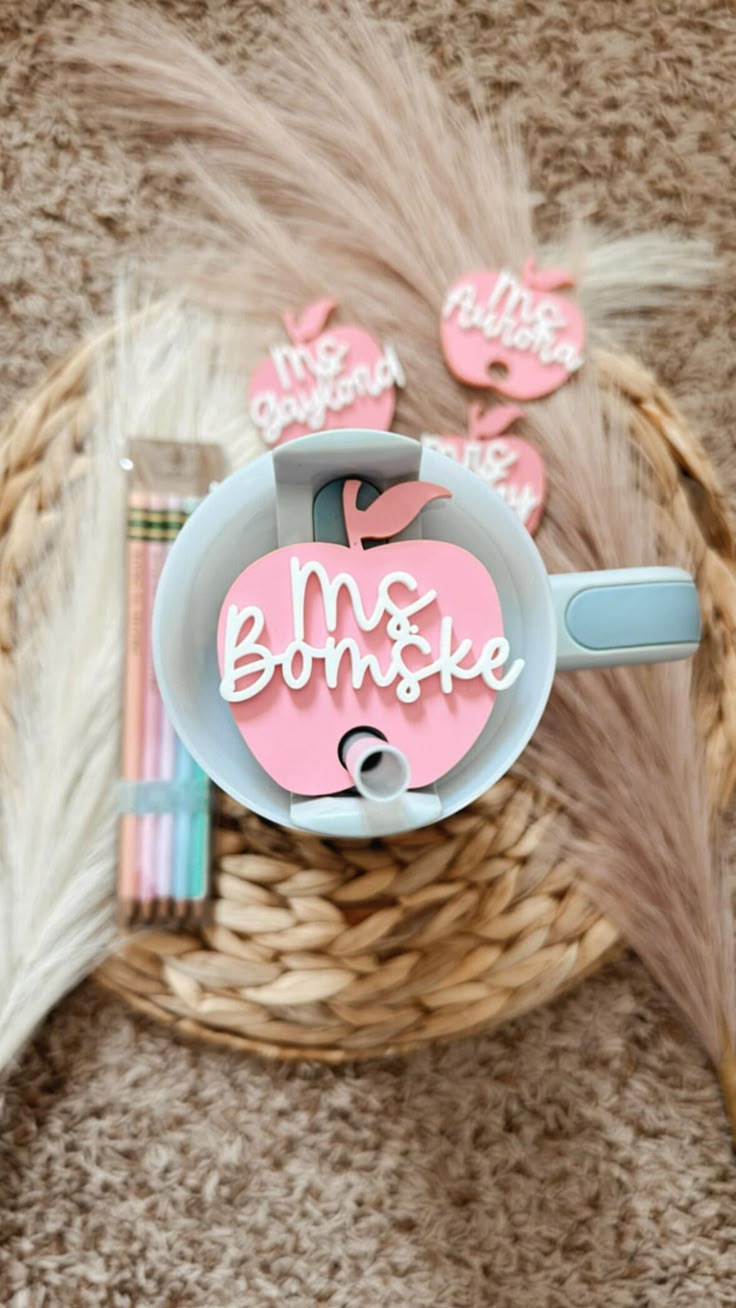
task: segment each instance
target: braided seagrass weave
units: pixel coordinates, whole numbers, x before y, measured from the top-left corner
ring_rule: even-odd
[[[213,922],[197,936],[159,930],[135,934],[97,973],[98,980],[138,1008],[182,1031],[279,1058],[310,1057],[333,1063],[403,1050],[497,1024],[554,997],[601,963],[618,945],[615,929],[592,909],[582,887],[582,869],[562,858],[567,813],[536,788],[511,774],[473,805],[437,826],[378,842],[327,841],[272,826],[223,796],[217,797]],[[627,404],[631,439],[643,450],[653,470],[659,502],[692,552],[702,604],[704,640],[696,675],[696,709],[704,740],[713,806],[724,806],[736,776],[736,588],[733,539],[720,492],[706,457],[669,399],[640,365],[628,358],[599,354],[595,363],[603,393]],[[0,447],[0,639],[3,652],[0,709],[5,717],[15,654],[15,597],[40,529],[55,511],[61,485],[83,470],[87,371],[96,341],[56,368],[4,431]]]

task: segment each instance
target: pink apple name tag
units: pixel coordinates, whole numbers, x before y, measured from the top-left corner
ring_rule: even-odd
[[[495,489],[517,514],[531,535],[536,531],[542,516],[546,494],[544,467],[540,455],[527,441],[518,437],[500,436],[524,411],[516,406],[506,406],[484,411],[480,405],[471,405],[468,411],[468,435],[436,435],[425,432],[420,438],[423,445],[446,455],[470,470]]]
[[[472,272],[461,277],[448,290],[442,310],[441,344],[448,367],[457,378],[467,384],[491,389],[509,399],[529,400],[545,396],[561,386],[583,364],[584,318],[576,303],[552,291],[574,285],[570,274],[558,269],[537,270],[531,258],[525,264],[520,278],[508,270]]]
[[[327,321],[337,305],[330,298],[309,305],[298,320],[287,312],[283,319],[290,341],[273,347],[254,373],[248,388],[249,416],[267,445],[273,446],[312,432],[347,427],[389,430],[396,404],[396,388],[405,385],[405,377],[395,349],[390,345],[381,346],[368,332],[356,326],[340,325],[326,329]]]
[[[308,542],[282,547],[253,562],[231,585],[221,609],[217,636],[221,696],[229,703],[241,735],[264,770],[284,789],[303,796],[336,794],[351,787],[351,777],[340,751],[350,733],[368,731],[405,757],[411,789],[429,785],[453,767],[475,742],[490,715],[497,692],[513,685],[524,667],[522,658],[511,661],[494,581],[478,559],[458,546],[435,540],[391,541],[368,551],[365,539],[386,540],[404,528],[431,501],[450,495],[444,487],[409,481],[388,489],[362,512],[356,505],[359,481],[348,480],[343,489],[343,504],[348,545]]]

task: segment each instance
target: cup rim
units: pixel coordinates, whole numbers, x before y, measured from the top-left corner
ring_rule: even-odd
[[[179,627],[187,606],[185,598],[194,586],[197,569],[217,538],[243,514],[246,497],[240,489],[251,480],[250,502],[273,489],[273,451],[265,451],[259,457],[228,475],[204,500],[176,538],[162,570],[154,606],[152,629],[152,646],[156,676],[164,703],[176,732],[191,755],[217,786],[262,817],[288,827],[291,804],[290,797],[269,777],[256,796],[246,792],[227,766],[221,767],[211,730],[208,739],[194,729],[194,713],[174,687],[167,664],[167,623],[178,618]],[[531,709],[523,715],[523,729],[495,747],[487,759],[475,757],[481,737],[446,777],[450,777],[471,760],[472,781],[461,787],[458,794],[442,804],[442,819],[467,806],[505,775],[526,747],[538,725],[548,701],[556,666],[556,624],[549,578],[538,547],[514,511],[475,474],[437,451],[421,448],[418,475],[424,480],[440,482],[462,501],[463,516],[475,517],[480,530],[487,535],[489,499],[493,502],[494,540],[504,539],[506,552],[515,556],[515,569],[533,576],[536,601],[544,606],[535,610],[535,624],[541,619],[549,638],[538,676]],[[389,436],[415,450],[418,442],[398,434],[341,429],[302,437],[291,443],[295,458],[306,453],[314,439]],[[267,792],[271,787],[278,793],[270,803]],[[282,457],[288,447],[279,447]]]

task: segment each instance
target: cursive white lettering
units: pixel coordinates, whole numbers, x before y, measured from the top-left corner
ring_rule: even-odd
[[[571,342],[560,338],[569,325],[559,302],[549,297],[540,297],[535,304],[531,293],[509,271],[501,271],[491,293],[484,302],[477,302],[473,283],[464,283],[454,287],[447,295],[442,310],[443,320],[456,315],[459,328],[464,331],[477,330],[488,340],[500,338],[505,347],[537,355],[542,363],[561,365],[569,374],[582,367],[583,359]]]
[[[321,662],[327,687],[335,690],[346,663],[352,687],[359,690],[368,676],[379,688],[394,686],[397,700],[409,704],[419,699],[423,682],[437,675],[442,693],[451,694],[455,681],[479,678],[494,692],[514,685],[525,661],[517,658],[503,675],[496,674],[509,661],[509,643],[499,635],[486,641],[475,662],[464,663],[473,653],[472,640],[465,638],[454,644],[453,618],[447,614],[440,619],[437,655],[413,619],[437,600],[436,590],[430,590],[402,604],[393,592],[403,589],[414,596],[420,587],[409,572],[394,571],[381,578],[372,609],[365,605],[356,578],[345,571],[330,577],[325,566],[316,561],[301,562],[296,556],[290,560],[293,638],[279,654],[260,641],[266,620],[260,607],[230,605],[227,613],[220,694],[231,703],[247,702],[265,690],[278,670],[287,687],[297,691],[308,684]],[[383,624],[391,658],[384,667],[375,653],[364,651],[353,636],[335,637],[341,596],[348,604],[355,624],[361,632],[373,632]],[[320,619],[328,634],[321,645],[310,644],[306,638],[308,585],[311,579],[317,584],[321,604]],[[423,667],[409,666],[405,656],[409,650],[428,660]]]
[[[445,437],[423,432],[420,439],[423,446],[441,453],[471,470],[495,490],[516,513],[525,526],[543,499],[531,483],[511,480],[518,456],[502,437],[489,440],[474,440],[469,438]]]
[[[279,345],[270,350],[281,391],[265,389],[254,394],[249,407],[249,417],[268,445],[277,443],[288,426],[296,421],[314,432],[323,429],[327,412],[339,412],[363,396],[377,397],[392,386],[405,386],[405,377],[395,349],[390,345],[385,346],[383,352],[372,364],[358,363],[351,369],[345,367],[348,347],[329,335],[325,334],[318,339],[313,352],[308,345]]]

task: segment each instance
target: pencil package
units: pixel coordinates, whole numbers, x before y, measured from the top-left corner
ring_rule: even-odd
[[[214,482],[220,481],[225,467],[221,448],[210,444],[152,440],[131,441],[127,521],[126,635],[121,780],[119,789],[120,831],[117,892],[120,919],[127,925],[195,925],[204,918],[209,886],[211,785],[208,778],[179,739],[163,705],[156,680],[152,648],[153,605],[160,574],[176,536]]]

